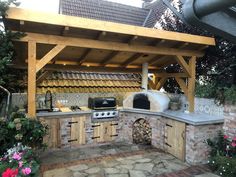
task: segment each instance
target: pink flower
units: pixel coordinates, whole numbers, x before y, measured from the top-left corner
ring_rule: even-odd
[[[224,135],[224,139],[228,139],[229,137],[230,136]]]
[[[236,147],[236,143],[234,142],[233,141],[231,145],[233,146],[231,147]]]
[[[234,137],[233,140],[236,141],[236,137]]]
[[[14,169],[16,170],[8,168],[2,173],[2,177],[16,177],[18,173],[18,169]]]
[[[25,175],[29,175],[31,173],[31,169],[29,167],[25,167],[27,168],[22,169],[22,173]]]
[[[23,165],[23,161],[19,161],[18,165],[20,169]]]
[[[12,158],[16,160],[20,160],[21,159],[21,155],[22,154],[18,153],[15,152],[12,157]]]

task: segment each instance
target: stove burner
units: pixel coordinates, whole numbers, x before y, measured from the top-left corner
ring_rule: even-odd
[[[92,116],[93,119],[102,119],[117,118],[118,116],[118,111],[116,110],[104,110],[102,111],[93,111]]]

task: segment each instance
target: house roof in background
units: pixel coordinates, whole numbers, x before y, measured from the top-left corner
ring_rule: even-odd
[[[140,91],[141,87],[141,74],[125,73],[114,73],[82,72],[78,72],[66,71],[64,72],[54,72],[39,84],[37,86],[37,93],[41,94],[42,93],[46,93],[47,90],[51,90],[54,93],[81,93],[112,92],[133,92]]]
[[[157,21],[166,8],[164,4],[163,4],[161,0],[156,0],[155,2],[148,4],[145,8],[141,8],[122,4],[103,0],[60,0],[60,7],[59,11],[61,14],[75,16],[100,20],[127,24],[139,26],[154,27]]]

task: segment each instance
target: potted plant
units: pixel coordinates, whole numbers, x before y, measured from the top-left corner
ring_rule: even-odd
[[[181,104],[180,97],[179,95],[172,95],[170,98],[169,107],[170,109],[175,111],[180,109]]]

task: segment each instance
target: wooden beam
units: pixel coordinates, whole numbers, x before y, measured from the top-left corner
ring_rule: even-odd
[[[75,71],[92,72],[105,72],[103,71],[110,72],[115,72],[122,73],[120,72],[129,73],[140,73],[142,72],[142,68],[139,66],[134,66],[136,67],[131,66],[127,67],[123,67],[117,66],[118,67],[106,66],[107,67],[101,66],[86,66],[72,65],[54,64],[47,64],[44,68],[44,70],[55,71],[69,71],[67,70]],[[12,64],[11,67],[14,68],[23,69],[27,69],[27,65],[21,64]],[[155,68],[150,68],[149,70],[151,74],[152,73],[156,72],[158,70]]]
[[[194,56],[189,60],[189,64],[191,73],[191,77],[188,78],[188,94],[189,108],[189,112],[194,112],[194,106],[195,90],[195,79],[196,75],[195,77],[196,73],[196,57]]]
[[[28,99],[28,116],[32,118],[35,118],[36,112],[36,42],[34,41],[29,41],[28,44],[28,60],[29,58],[28,65],[28,95],[27,93]]]
[[[148,84],[149,88],[154,90],[155,88],[156,90],[156,85],[149,77],[148,79]]]
[[[91,48],[108,50],[121,51],[139,53],[155,54],[166,55],[172,55],[177,56],[175,55],[188,56],[196,56],[200,57],[204,55],[204,53],[202,52],[191,50],[187,50],[172,48],[166,48],[158,47],[143,45],[132,45],[116,42],[99,41],[90,39],[79,38],[67,37],[60,36],[50,35],[31,33],[25,33],[28,35],[16,41],[19,41],[26,42],[30,40],[35,40],[39,43],[47,44],[51,44],[55,45],[59,44],[68,46],[72,46],[86,48]]]
[[[54,72],[52,71],[45,71],[37,78],[36,82],[37,86],[39,84],[50,75]]]
[[[180,87],[183,91],[186,97],[188,98],[188,88],[185,82],[182,78],[176,77],[175,78],[175,79],[179,85]]]
[[[68,26],[64,26],[66,27],[63,27],[63,29],[61,33],[62,36],[66,36],[68,33],[70,29]]]
[[[108,64],[110,61],[118,55],[119,55],[120,52],[118,51],[112,51],[111,53],[102,60],[101,64],[104,65]],[[122,42],[126,43],[131,44],[139,37],[137,36],[132,36],[132,37],[127,40],[127,39]]]
[[[92,50],[93,49],[86,49],[79,59],[78,60],[78,64],[81,65],[86,59],[86,58]],[[99,33],[95,39],[95,40],[99,40],[106,35],[106,32],[103,31]]]
[[[207,37],[194,35],[168,31],[161,30],[155,29],[151,29],[144,27],[133,26],[129,25],[116,23],[112,22],[108,22],[97,20],[85,18],[54,14],[52,13],[39,12],[32,10],[28,10],[17,8],[11,7],[7,12],[6,19],[21,20],[38,23],[55,25],[60,26],[64,26],[65,24],[69,27],[79,28],[83,29],[92,30],[103,31],[128,35],[139,36],[151,38],[156,38],[160,39],[180,41],[185,42],[210,45],[215,45],[215,41],[214,38]]]
[[[150,59],[148,63],[151,65],[155,64],[157,61],[162,60],[168,57],[169,56],[161,56],[157,55],[159,56],[154,56],[154,57]]]
[[[178,63],[182,68],[185,73],[189,76],[190,76],[190,70],[189,66],[185,60],[182,56],[176,56],[176,60]]]
[[[175,77],[182,78],[186,78],[189,76],[185,73],[155,73],[155,77],[159,77],[160,78],[164,77],[168,78]]]
[[[37,72],[41,69],[49,62],[60,52],[67,46],[63,45],[57,44],[59,45],[57,45],[46,54],[42,59],[37,62],[36,67],[36,72]]]
[[[164,77],[163,78],[162,77],[156,85],[156,90],[160,90],[164,85],[167,79],[168,78]]]

